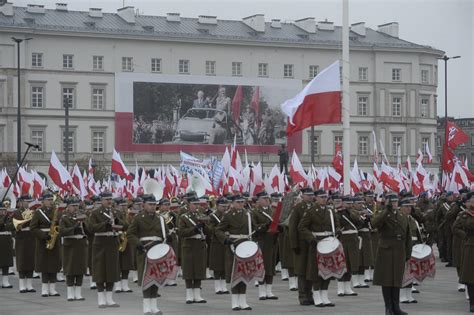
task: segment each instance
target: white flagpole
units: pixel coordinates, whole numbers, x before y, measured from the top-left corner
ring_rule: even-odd
[[[344,190],[344,195],[350,195],[350,109],[349,76],[349,17],[349,7],[348,0],[343,0],[343,18],[342,41],[342,88],[343,102],[342,106],[343,126],[343,156]]]

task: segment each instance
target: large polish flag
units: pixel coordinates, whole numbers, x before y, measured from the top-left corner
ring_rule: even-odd
[[[69,173],[64,167],[59,160],[57,156],[54,151],[52,151],[49,169],[48,174],[56,186],[57,186],[67,191],[70,187],[70,182],[72,182],[72,179]]]
[[[124,178],[131,180],[131,175],[122,160],[119,153],[114,149],[113,153],[111,170],[116,174]]]
[[[341,123],[341,89],[340,66],[340,62],[336,61],[331,65],[323,70],[312,80],[308,83],[304,89],[293,98],[284,102],[281,106],[282,111],[288,116],[287,135],[291,135],[296,132],[315,125],[337,123]]]

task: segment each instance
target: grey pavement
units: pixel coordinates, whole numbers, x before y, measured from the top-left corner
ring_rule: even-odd
[[[280,300],[258,301],[258,289],[252,286],[248,289],[247,298],[248,304],[253,307],[253,311],[245,311],[233,312],[230,308],[230,295],[214,295],[214,285],[212,280],[203,281],[203,298],[207,299],[207,304],[192,304],[188,305],[184,303],[185,290],[183,280],[179,278],[177,287],[166,287],[160,290],[159,306],[165,315],[191,314],[195,315],[206,314],[236,314],[240,315],[253,314],[368,314],[384,314],[384,307],[380,287],[371,286],[367,289],[356,289],[360,296],[355,297],[337,297],[335,290],[336,282],[331,282],[329,298],[337,305],[332,308],[317,308],[313,306],[300,306],[297,302],[297,292],[288,291],[288,282],[281,281],[280,274],[276,274],[273,292]],[[132,293],[113,294],[115,301],[120,304],[120,308],[97,309],[97,291],[88,289],[88,278],[84,283],[83,295],[87,301],[66,302],[66,288],[64,283],[58,283],[57,289],[61,296],[42,298],[40,294],[40,279],[34,279],[34,286],[37,292],[22,294],[18,293],[18,281],[16,277],[10,275],[10,282],[14,285],[14,289],[0,289],[0,315],[29,314],[45,314],[49,315],[64,314],[98,314],[103,315],[142,314],[142,301],[140,291],[135,284],[131,283]],[[410,314],[468,314],[468,304],[463,293],[457,292],[457,277],[455,268],[447,268],[437,260],[437,273],[434,280],[428,278],[419,288],[422,294],[413,294],[419,303],[406,305],[402,304],[402,308]]]

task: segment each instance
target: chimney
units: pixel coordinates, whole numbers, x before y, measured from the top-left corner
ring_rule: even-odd
[[[315,20],[313,17],[310,17],[298,20],[297,20],[293,23],[298,27],[309,33],[315,33],[316,31],[316,25]]]
[[[319,21],[317,24],[318,30],[327,31],[334,31],[334,23],[326,20],[324,21]]]
[[[361,22],[357,23],[351,24],[351,26],[350,30],[355,33],[361,36],[366,36],[366,31],[365,22]]]
[[[67,12],[68,10],[67,3],[56,3],[56,11],[60,11]]]
[[[383,25],[378,25],[378,31],[393,37],[399,38],[399,26],[398,22],[389,22],[391,23],[381,24]]]
[[[180,13],[167,13],[167,21],[170,22],[180,22]]]
[[[0,5],[0,12],[5,16],[13,16],[14,14],[13,8],[13,4],[9,2],[5,2],[1,7]]]
[[[117,10],[117,15],[119,16],[125,21],[130,24],[134,24],[135,22],[135,11],[133,6],[126,6],[128,7],[124,7]]]
[[[217,16],[213,16],[199,15],[198,19],[198,23],[201,24],[206,24],[217,25]]]
[[[276,28],[281,29],[281,20],[279,19],[272,19],[271,22],[271,26],[272,28]]]
[[[92,17],[97,18],[101,18],[103,17],[103,13],[101,8],[90,8],[89,11],[89,16]]]
[[[44,5],[28,4],[27,7],[27,11],[28,13],[39,14],[44,14],[45,12],[45,10]]]
[[[265,30],[265,19],[263,14],[258,14],[254,15],[243,18],[243,22],[248,26],[257,32],[264,32]]]

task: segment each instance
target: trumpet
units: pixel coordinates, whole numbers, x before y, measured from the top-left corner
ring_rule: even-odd
[[[26,209],[26,210],[22,212],[22,219],[24,220],[20,220],[13,218],[13,224],[15,228],[16,231],[20,231],[22,228],[23,224],[30,222],[32,219],[34,214],[34,210],[28,209]]]

